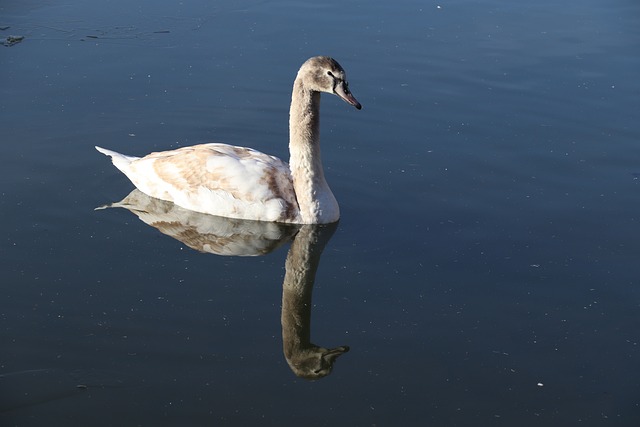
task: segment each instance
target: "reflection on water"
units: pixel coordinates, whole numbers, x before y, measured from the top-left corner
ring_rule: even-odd
[[[245,221],[203,214],[185,209],[170,202],[150,197],[135,188],[129,195],[119,202],[105,205],[99,208],[120,207],[129,210],[150,226],[196,250],[202,252],[226,256],[254,256],[267,254],[292,238],[297,230],[296,226],[274,223],[251,221]]]
[[[298,376],[311,379],[321,378],[329,374],[337,357],[349,350],[348,346],[341,346],[329,349],[318,346],[310,342],[310,331],[312,296],[312,290],[322,251],[337,227],[337,222],[326,226],[312,225],[303,225],[291,245],[286,261],[286,271],[283,285],[282,312],[281,318],[284,354],[293,372]]]
[[[293,238],[286,260],[283,288],[281,320],[284,355],[292,371],[299,377],[310,379],[318,379],[330,374],[336,358],[349,350],[348,346],[326,348],[313,344],[310,337],[312,290],[321,255],[323,250],[337,228],[337,223],[326,225],[295,225],[242,220],[213,216],[187,210],[172,203],[153,198],[136,189],[121,201],[97,208],[121,207],[129,210],[150,226],[198,251],[227,256],[254,256],[267,254]]]

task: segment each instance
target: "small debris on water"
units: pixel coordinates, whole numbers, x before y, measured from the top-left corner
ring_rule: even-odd
[[[7,47],[10,47],[24,40],[25,36],[19,36],[11,35],[7,37],[6,37],[2,44]]]

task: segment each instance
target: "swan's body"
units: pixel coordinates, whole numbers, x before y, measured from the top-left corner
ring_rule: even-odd
[[[204,144],[151,154],[141,158],[127,156],[98,147],[98,151],[112,157],[113,164],[124,173],[139,190],[153,197],[173,202],[186,209],[225,217],[274,222],[309,224],[333,223],[339,219],[339,207],[325,179],[320,156],[319,139],[319,120],[320,92],[333,93],[360,110],[360,105],[349,91],[344,70],[335,60],[327,57],[315,57],[306,61],[300,69],[294,82],[290,112],[290,163],[249,148],[216,143]]]

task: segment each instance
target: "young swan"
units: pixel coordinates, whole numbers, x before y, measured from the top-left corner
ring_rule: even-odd
[[[350,92],[343,68],[333,58],[318,56],[309,59],[301,66],[293,85],[289,124],[290,136],[289,146],[290,160],[289,164],[277,158],[252,149],[217,143],[204,144],[168,151],[152,153],[142,158],[131,157],[98,147],[98,151],[111,157],[114,165],[126,175],[139,190],[155,198],[170,201],[186,209],[218,216],[261,221],[306,224],[323,224],[335,222],[339,219],[339,206],[325,179],[321,160],[319,142],[319,125],[320,91],[335,94],[354,107],[361,110],[361,105]]]

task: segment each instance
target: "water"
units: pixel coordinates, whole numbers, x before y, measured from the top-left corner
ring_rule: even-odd
[[[23,42],[0,49],[0,126],[2,130],[1,207],[3,223],[0,322],[0,419],[3,425],[451,425],[637,425],[640,420],[638,236],[640,154],[639,91],[640,6],[632,1],[504,2],[494,1],[312,2],[112,2],[4,1],[0,8],[0,36],[25,35]],[[133,187],[93,146],[98,145],[135,155],[213,140],[245,145],[287,158],[287,116],[291,82],[300,63],[317,53],[333,55],[345,67],[362,112],[325,95],[322,112],[323,155],[328,179],[341,206],[342,218],[336,230],[302,230],[331,237],[320,259],[297,257],[299,267],[319,261],[310,314],[303,309],[310,287],[302,282],[299,300],[284,288],[289,229],[266,256],[220,256],[200,252],[150,226],[125,209],[93,210],[98,206],[123,199]],[[313,382],[297,376],[287,362],[291,331],[286,320],[296,314],[309,317],[299,332],[323,348],[350,347],[336,361],[331,373]],[[299,239],[302,253],[318,254],[313,239]]]

